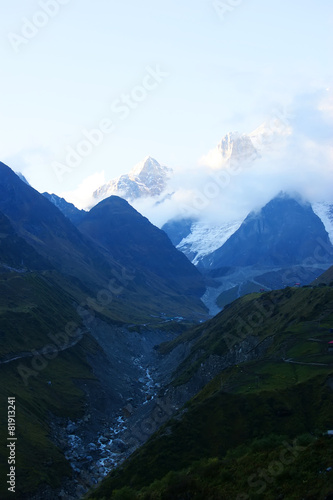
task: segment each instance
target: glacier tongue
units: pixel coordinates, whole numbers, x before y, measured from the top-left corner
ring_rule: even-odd
[[[322,221],[333,245],[333,201],[331,202],[322,202],[314,203],[312,206],[313,210],[316,214]]]
[[[192,225],[191,233],[180,242],[177,246],[178,249],[187,255],[194,265],[197,265],[203,257],[211,253],[223,245],[229,238],[240,226],[243,220],[238,220],[216,226],[213,226],[205,222],[197,222]]]

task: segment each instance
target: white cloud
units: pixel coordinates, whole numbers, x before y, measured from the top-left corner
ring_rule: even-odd
[[[200,158],[198,162],[199,165],[205,165],[215,170],[218,170],[226,166],[227,166],[227,162],[223,159],[220,152],[216,146],[215,148],[211,149],[208,153],[200,157]]]
[[[103,171],[97,172],[89,176],[83,180],[75,190],[62,192],[59,196],[63,197],[68,201],[72,203],[78,208],[83,209],[87,209],[93,206],[96,202],[92,195],[95,190],[106,182],[105,179],[105,174],[104,169]]]
[[[306,199],[312,202],[333,200],[333,149],[328,140],[333,123],[332,110],[332,95],[326,90],[299,96],[285,115],[283,124],[276,127],[276,114],[271,117],[272,133],[265,136],[265,141],[259,142],[261,157],[230,166],[221,156],[217,148],[211,150],[205,157],[206,161],[193,168],[176,169],[167,189],[167,193],[157,198],[137,199],[131,204],[153,223],[160,227],[169,220],[175,218],[194,218],[216,225],[244,218],[252,210],[259,209],[281,191],[298,192]],[[62,193],[64,197],[80,208],[88,208],[96,202],[92,197],[93,191],[105,183],[104,171],[90,176],[75,190]]]
[[[333,201],[333,149],[328,139],[332,137],[332,95],[326,90],[299,96],[286,114],[282,125],[274,128],[274,133],[266,137],[268,143],[262,144],[261,156],[233,167],[222,158],[217,148],[213,149],[201,158],[197,168],[176,172],[169,187],[170,196],[157,204],[152,200],[138,200],[135,204],[136,208],[159,226],[171,218],[192,217],[214,224],[218,224],[243,218],[252,210],[259,209],[281,191],[300,194],[303,198],[313,203],[320,201]]]

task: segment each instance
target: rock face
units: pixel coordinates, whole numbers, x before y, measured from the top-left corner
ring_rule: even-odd
[[[244,162],[252,161],[261,156],[254,145],[250,136],[246,134],[241,134],[237,132],[228,132],[221,140],[216,147],[211,150],[205,155],[201,159],[202,164],[215,169],[218,169],[228,165],[236,164]]]
[[[224,136],[220,142],[216,147],[224,161],[225,160],[236,161],[240,161],[250,159],[254,159],[259,156],[257,151],[254,146],[249,136],[244,134],[240,134],[237,132],[231,132]]]
[[[54,194],[50,194],[44,191],[43,196],[45,197],[50,201],[76,226],[83,217],[86,212],[84,210],[80,210],[75,207],[74,204],[68,202],[64,199]]]
[[[320,253],[320,263],[333,261],[333,248],[323,223],[313,211],[311,205],[283,194],[281,194],[270,202],[257,213],[251,213],[236,232],[229,238],[223,246],[204,258],[200,264],[211,269],[215,269],[225,266],[250,266],[254,265],[269,266],[287,266],[305,263],[308,258],[316,259]]]
[[[112,195],[116,195],[130,201],[143,197],[152,197],[159,196],[165,190],[168,180],[173,172],[172,169],[161,165],[154,159],[148,156],[143,161],[139,163],[127,174],[117,177],[96,190],[93,195],[96,201],[100,201]]]
[[[167,234],[174,246],[176,246],[185,238],[191,234],[193,224],[197,221],[191,218],[183,219],[173,219],[169,221],[163,225],[162,230]]]

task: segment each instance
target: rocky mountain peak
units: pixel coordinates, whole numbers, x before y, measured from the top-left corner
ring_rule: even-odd
[[[166,184],[167,179],[169,178],[172,173],[172,169],[165,166],[160,165],[157,160],[149,156],[147,156],[144,160],[139,163],[132,169],[128,175],[131,180],[140,182],[150,189],[152,191],[148,194],[153,196],[158,195],[162,192]]]
[[[136,177],[140,177],[141,175],[145,173],[158,172],[161,168],[161,166],[158,161],[153,158],[150,156],[146,156],[144,159],[134,166],[132,170],[130,171],[129,175]]]
[[[280,266],[301,265],[314,258],[320,248],[324,256],[320,262],[332,262],[333,247],[329,239],[328,234],[321,219],[314,212],[310,203],[303,200],[301,196],[295,193],[291,195],[284,193],[280,193],[258,211],[250,213],[236,232],[217,250],[203,259],[200,264],[213,268],[218,268],[224,266],[250,266],[254,265],[267,266]]]
[[[168,180],[172,174],[172,169],[165,166],[160,165],[158,161],[148,155],[140,162],[127,174],[118,177],[110,181],[99,188],[93,194],[94,198],[100,201],[112,195],[117,195],[129,201],[143,197],[159,196],[163,192],[166,187]]]
[[[249,136],[244,134],[240,134],[237,132],[230,132],[225,135],[219,143],[218,142],[217,148],[222,157],[224,161],[230,160],[231,161],[238,161],[257,158],[258,153],[251,140]]]

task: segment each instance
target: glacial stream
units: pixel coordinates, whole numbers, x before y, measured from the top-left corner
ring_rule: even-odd
[[[83,429],[89,420],[89,415],[76,422],[68,421],[65,431],[66,447],[65,456],[72,468],[74,476],[73,490],[69,498],[78,499],[90,488],[97,484],[113,469],[120,465],[134,450],[137,441],[133,440],[128,427],[128,418],[138,413],[142,407],[146,405],[155,398],[160,388],[160,384],[154,381],[150,368],[146,366],[142,366],[143,356],[133,359],[133,364],[141,371],[141,376],[138,380],[140,387],[140,400],[135,402],[130,398],[119,412],[108,424],[96,434],[95,439],[87,440]]]

